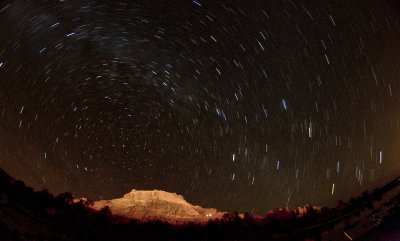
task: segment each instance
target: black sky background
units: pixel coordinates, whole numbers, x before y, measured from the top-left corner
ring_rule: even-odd
[[[340,199],[345,199],[381,185],[399,175],[399,93],[400,61],[399,4],[395,1],[244,1],[27,1],[0,1],[0,167],[38,189],[47,187],[51,192],[71,191],[76,197],[85,196],[93,199],[116,198],[133,189],[159,189],[182,194],[190,203],[231,211],[263,213],[275,207],[293,207],[307,203],[318,205],[333,205]]]

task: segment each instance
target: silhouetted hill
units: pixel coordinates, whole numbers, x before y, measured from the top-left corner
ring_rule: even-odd
[[[300,216],[298,212],[285,209],[278,209],[261,218],[250,214],[239,215],[237,212],[224,214],[222,218],[204,223],[189,222],[184,224],[174,225],[156,220],[149,222],[141,222],[121,216],[112,215],[108,206],[98,211],[90,208],[92,203],[88,201],[75,202],[72,196],[67,193],[54,196],[46,191],[35,192],[32,188],[25,186],[23,182],[14,179],[0,169],[0,241],[10,241],[29,240],[33,241],[46,240],[109,240],[124,241],[187,240],[289,240],[294,241],[315,240],[334,241],[357,239],[365,241],[372,237],[384,237],[383,235],[389,233],[397,235],[394,230],[398,230],[399,223],[400,181],[397,179],[370,194],[364,192],[362,196],[350,199],[349,202],[339,202],[337,208],[329,208],[316,209],[308,205],[303,208]]]

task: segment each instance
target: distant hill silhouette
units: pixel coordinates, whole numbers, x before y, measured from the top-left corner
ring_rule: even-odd
[[[297,210],[277,209],[261,217],[252,215],[248,213],[240,215],[236,212],[224,214],[221,218],[204,223],[189,222],[182,224],[174,225],[158,220],[142,222],[122,216],[112,215],[110,209],[106,206],[100,210],[90,209],[92,202],[86,200],[75,202],[71,194],[67,193],[54,196],[45,190],[36,192],[21,181],[15,180],[0,169],[0,241],[11,241],[28,240],[32,241],[47,240],[61,240],[88,241],[92,240],[141,241],[171,240],[182,241],[199,240],[281,240],[302,241],[357,240],[367,241],[369,237],[383,237],[387,233],[396,235],[394,231],[399,230],[400,214],[400,181],[397,179],[370,194],[365,191],[360,197],[352,198],[347,202],[339,201],[336,208],[328,208],[316,209],[309,205]]]

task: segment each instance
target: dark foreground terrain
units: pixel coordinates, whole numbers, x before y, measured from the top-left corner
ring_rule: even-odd
[[[360,238],[356,240],[361,241],[399,241],[400,239],[400,209],[396,207],[396,210],[389,216],[383,219],[382,223],[374,229],[372,231],[368,232]]]
[[[136,240],[141,241],[170,240],[295,240],[362,240],[400,240],[400,184],[398,179],[381,188],[376,190],[371,194],[364,192],[362,196],[350,199],[347,203],[339,201],[337,208],[322,208],[320,212],[310,207],[304,215],[285,209],[277,209],[262,217],[254,217],[248,213],[241,217],[236,213],[226,213],[222,219],[213,220],[205,224],[188,223],[183,225],[173,225],[157,220],[142,222],[113,215],[107,207],[97,212],[90,208],[90,201],[75,202],[72,196],[67,193],[54,196],[46,191],[35,192],[32,188],[25,186],[23,182],[13,179],[0,169],[0,241],[37,240],[114,240],[121,241]]]

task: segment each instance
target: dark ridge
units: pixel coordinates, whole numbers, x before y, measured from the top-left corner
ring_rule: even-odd
[[[141,222],[112,214],[108,206],[98,212],[90,208],[91,201],[75,201],[70,193],[65,193],[55,196],[44,190],[36,192],[21,181],[14,179],[0,168],[0,241],[11,241],[28,240],[32,241],[51,240],[96,240],[137,241],[172,240],[176,241],[207,240],[274,240],[311,241],[348,240],[344,233],[352,236],[354,240],[373,240],[366,237],[384,237],[382,233],[389,232],[395,233],[400,219],[400,180],[396,179],[372,193],[364,192],[361,196],[351,199],[347,202],[339,201],[337,208],[323,208],[317,212],[311,205],[304,216],[287,209],[276,209],[262,217],[254,216],[246,212],[242,217],[237,212],[225,214],[222,219],[210,221],[206,224],[190,223],[179,225],[173,225],[157,220]],[[377,217],[383,213],[386,215]]]

